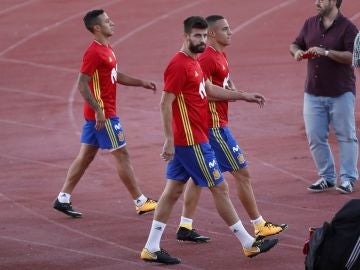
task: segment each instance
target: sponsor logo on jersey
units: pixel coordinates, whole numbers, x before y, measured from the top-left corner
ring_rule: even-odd
[[[125,138],[124,133],[120,131],[118,134],[119,141],[121,141],[121,142],[125,140]]]
[[[241,165],[242,164],[245,162],[245,158],[243,154],[241,154],[237,156],[237,158]]]
[[[219,170],[215,169],[214,171],[213,169],[213,175],[215,179],[216,180],[220,178],[220,174]]]

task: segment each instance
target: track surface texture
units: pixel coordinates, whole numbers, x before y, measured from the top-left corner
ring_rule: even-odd
[[[17,0],[0,0],[2,8],[0,12],[0,92],[2,97],[0,101],[1,146],[0,161],[0,269],[175,269],[198,270],[212,269],[297,270],[304,269],[302,247],[308,235],[308,227],[321,225],[332,218],[336,211],[351,198],[359,198],[359,183],[352,195],[340,195],[335,190],[320,194],[310,194],[305,188],[318,178],[305,138],[302,115],[303,91],[306,69],[306,62],[296,63],[288,53],[288,47],[298,33],[305,19],[316,12],[313,1],[295,0],[225,0],[89,0],[85,1]],[[83,52],[91,41],[91,36],[84,28],[81,17],[92,8],[104,8],[116,24],[115,33],[111,40],[119,62],[119,69],[123,72],[156,81],[160,90],[154,95],[145,90],[129,87],[118,87],[118,112],[126,133],[128,149],[142,189],[147,196],[158,199],[165,184],[165,164],[159,157],[163,142],[159,110],[163,72],[172,55],[180,48],[182,41],[182,20],[191,15],[223,14],[228,18],[233,30],[232,44],[227,50],[232,77],[238,88],[264,94],[268,100],[264,109],[242,102],[230,103],[230,127],[249,160],[253,186],[260,211],[265,218],[276,223],[289,223],[289,228],[278,236],[279,245],[269,252],[251,259],[245,257],[238,241],[217,214],[209,192],[204,190],[194,221],[195,228],[212,238],[211,243],[199,245],[176,242],[175,234],[181,211],[182,198],[175,207],[163,237],[162,246],[172,254],[182,258],[182,264],[172,267],[147,263],[140,260],[139,255],[146,241],[153,215],[137,216],[130,196],[116,175],[113,159],[107,151],[101,151],[73,193],[73,205],[84,214],[82,219],[71,219],[52,209],[52,203],[61,188],[68,168],[79,149],[79,137],[83,121],[82,112],[82,99],[75,87]],[[342,12],[360,26],[360,0],[348,0],[343,3]],[[233,179],[227,173],[231,197],[246,228],[252,231],[249,219],[236,195]],[[333,136],[330,137],[337,162],[338,149]],[[360,111],[357,99],[356,114],[358,120]]]

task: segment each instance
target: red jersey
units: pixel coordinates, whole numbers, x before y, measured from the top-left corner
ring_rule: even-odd
[[[197,144],[208,141],[207,106],[208,102],[206,97],[204,76],[202,70],[198,61],[182,52],[178,52],[172,59],[166,69],[164,75],[164,90],[177,96],[172,105],[173,115],[173,121],[172,123],[174,135],[174,144],[180,146],[185,146]]]
[[[200,55],[199,60],[202,69],[206,77],[215,85],[225,88],[228,86],[229,76],[229,71],[227,59],[225,54],[217,51],[211,47],[207,47],[205,51]],[[215,128],[227,126],[228,120],[228,101],[210,101],[208,106],[209,110],[208,118],[209,128]]]
[[[89,84],[92,93],[99,105],[103,108],[106,118],[116,116],[116,91],[117,69],[117,61],[114,53],[110,45],[106,46],[94,41],[88,48],[84,54],[83,61],[80,72],[91,77]],[[84,118],[87,120],[95,120],[95,112],[86,101],[84,104]]]

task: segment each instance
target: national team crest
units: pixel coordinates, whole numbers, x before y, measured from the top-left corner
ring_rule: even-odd
[[[120,142],[121,140],[121,142],[125,140],[125,138],[124,133],[120,131],[118,134],[118,138]]]
[[[245,162],[245,158],[243,154],[239,154],[237,157],[239,162],[240,162],[240,164],[244,163]]]
[[[220,172],[216,169],[214,170],[213,171],[213,175],[216,181],[217,180],[220,178]]]

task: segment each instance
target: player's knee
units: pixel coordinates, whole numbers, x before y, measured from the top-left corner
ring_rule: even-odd
[[[215,186],[210,188],[211,193],[212,191],[213,196],[218,196],[225,197],[229,196],[229,190],[228,183],[225,181],[224,181],[219,184]]]
[[[246,169],[241,169],[236,171],[235,171],[232,173],[237,182],[240,184],[246,183],[246,184],[250,183],[250,174],[248,170]]]

